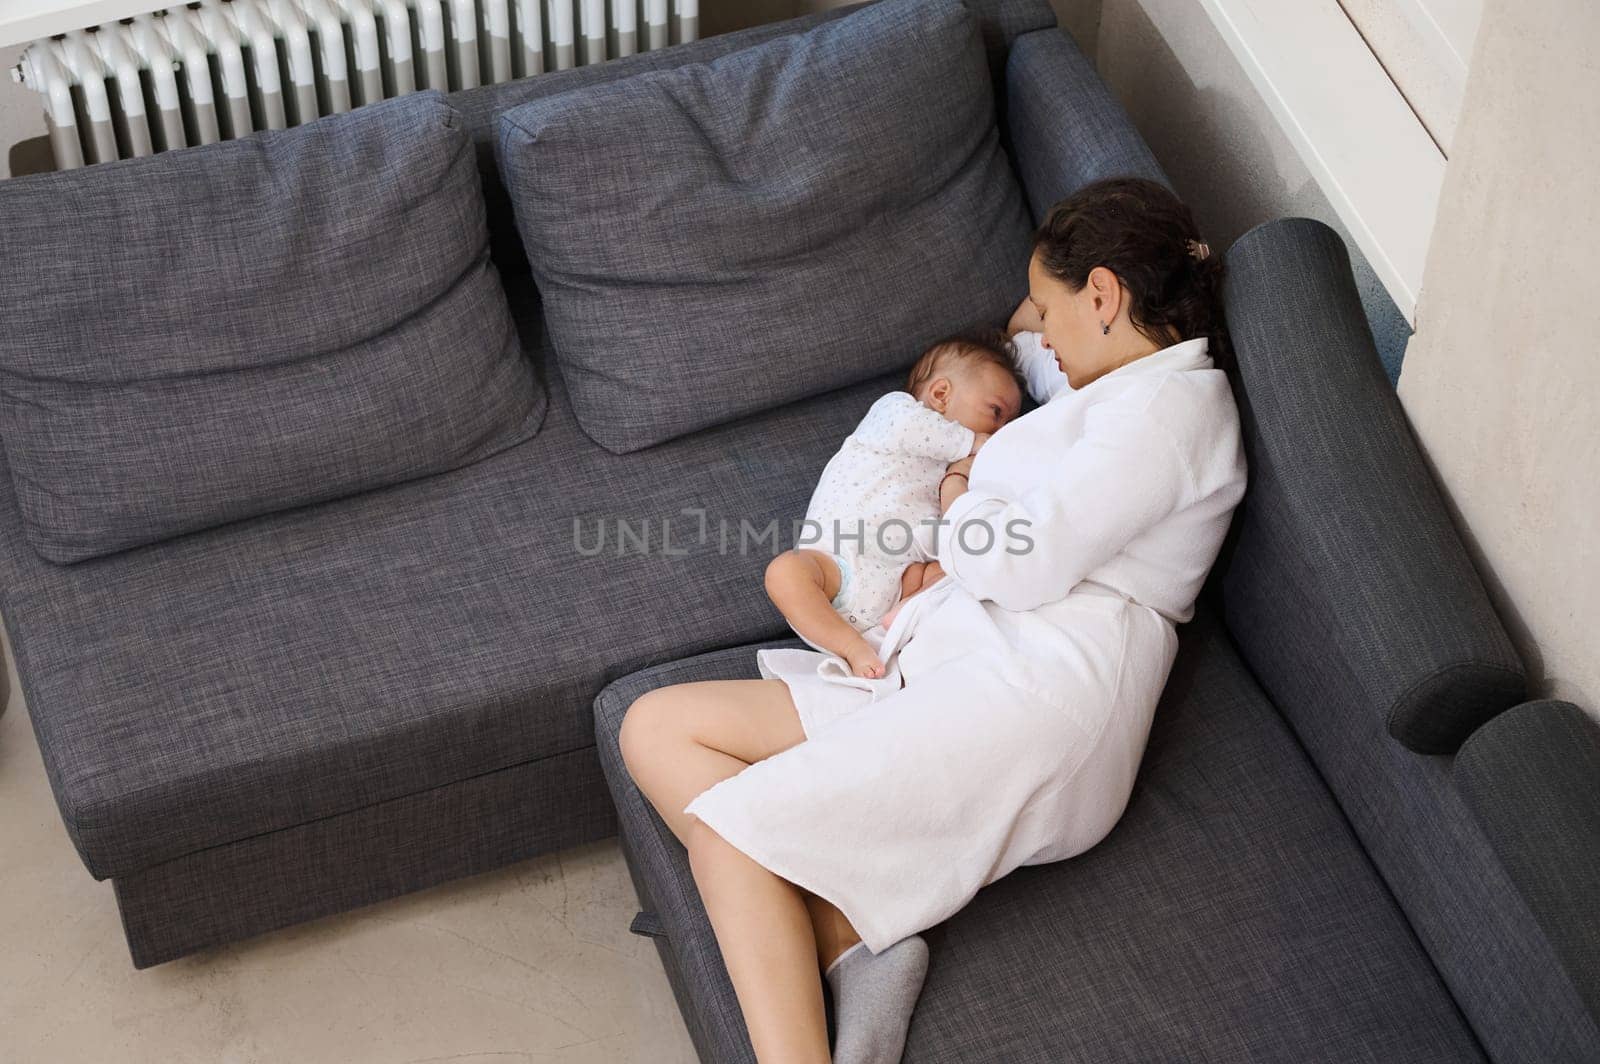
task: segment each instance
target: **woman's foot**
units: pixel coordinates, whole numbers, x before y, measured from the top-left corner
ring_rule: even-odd
[[[863,638],[858,635],[841,655],[850,667],[853,675],[870,679],[878,679],[884,676],[885,670],[882,662],[871,645]]]
[[[897,1064],[901,1060],[907,1029],[928,969],[929,954],[926,942],[920,935],[911,935],[875,955],[859,942],[832,961],[824,974],[832,992],[837,1031],[832,1059],[835,1064]]]

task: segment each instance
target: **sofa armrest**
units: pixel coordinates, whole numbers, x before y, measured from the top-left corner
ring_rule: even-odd
[[[1594,918],[1600,891],[1600,726],[1571,702],[1533,701],[1509,709],[1476,731],[1461,747],[1451,770],[1455,786],[1550,942],[1593,1016],[1600,1020],[1600,922]]]
[[[1218,566],[1229,628],[1268,692],[1291,719],[1336,717],[1354,737],[1381,719],[1389,734],[1419,754],[1451,754],[1481,724],[1526,698],[1524,669],[1458,534],[1377,354],[1342,239],[1325,224],[1304,218],[1268,222],[1243,235],[1228,252],[1224,299],[1236,364],[1235,387],[1247,452],[1249,484]]]
[[[1170,187],[1169,180],[1118,101],[1067,33],[1054,27],[1023,34],[1013,41],[1005,72],[1006,121],[1014,159],[1026,191],[1036,224],[1052,205],[1079,188],[1099,178],[1128,175],[1147,177]]]

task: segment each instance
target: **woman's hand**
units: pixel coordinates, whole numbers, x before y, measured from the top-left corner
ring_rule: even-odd
[[[945,477],[939,485],[940,499],[940,514],[945,513],[957,498],[967,491],[969,474],[974,458],[973,454],[949,464]]]
[[[1014,336],[1018,331],[1038,332],[1043,333],[1043,320],[1029,298],[1025,297],[1011,317],[1006,330],[1008,336]]]

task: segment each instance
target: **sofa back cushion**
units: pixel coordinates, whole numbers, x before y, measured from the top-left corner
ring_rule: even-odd
[[[907,366],[929,342],[973,322],[1001,323],[1025,293],[1031,223],[997,134],[987,58],[976,22],[959,0],[884,0],[847,17],[711,60],[533,101],[503,113],[497,153],[577,418],[588,435],[614,453],[629,452],[717,423]]]
[[[517,337],[488,247],[481,194],[470,140],[442,93],[432,89],[288,129],[72,171],[19,178],[0,184],[0,229],[14,265],[0,279],[0,431],[30,543],[44,558],[65,564],[236,519],[349,494],[457,467],[524,440],[537,431],[546,403]]]
[[[461,112],[465,125],[476,146],[490,231],[491,251],[502,274],[530,272],[507,192],[501,179],[495,155],[499,117],[503,112],[531,100],[594,86],[647,72],[700,63],[776,38],[801,33],[823,23],[852,15],[866,4],[853,3],[774,22],[770,22],[597,63],[455,90],[446,99]],[[978,23],[988,56],[1004,143],[1005,134],[1005,66],[1013,44],[1020,36],[1042,30],[1057,31],[1057,17],[1048,0],[964,0]]]

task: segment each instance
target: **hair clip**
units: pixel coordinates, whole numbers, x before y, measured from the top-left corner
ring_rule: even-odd
[[[1186,241],[1186,245],[1187,253],[1198,261],[1203,261],[1209,256],[1210,250],[1209,245],[1191,239]]]

